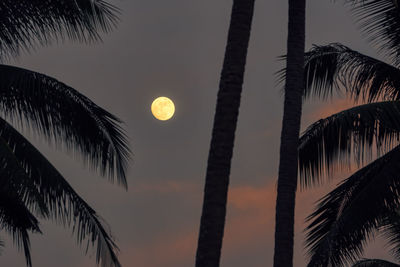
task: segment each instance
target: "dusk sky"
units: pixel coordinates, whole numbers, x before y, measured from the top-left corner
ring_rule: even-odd
[[[203,0],[199,1],[177,0],[160,1],[152,0],[122,0],[112,2],[122,10],[121,21],[117,29],[103,37],[103,43],[89,45],[67,42],[40,48],[8,63],[47,74],[75,88],[124,121],[134,155],[130,165],[128,179],[129,187],[128,191],[107,181],[83,166],[80,158],[73,159],[66,151],[57,151],[38,136],[24,132],[63,174],[78,192],[108,223],[120,249],[120,260],[124,267],[193,267],[200,219],[206,166],[220,73],[227,36],[232,0]],[[258,267],[272,266],[277,171],[283,102],[282,85],[277,86],[274,73],[285,65],[277,57],[285,54],[287,33],[287,0],[257,0],[252,30],[232,165],[227,217],[221,264],[222,267]],[[375,51],[362,37],[348,11],[340,1],[309,0],[307,11],[306,49],[312,45],[339,42],[361,52],[377,57]],[[95,252],[91,248],[85,256],[85,246],[78,247],[70,229],[43,220],[41,224],[44,235],[32,235],[33,264],[37,267],[95,267]],[[296,229],[294,266],[301,267],[307,265],[303,245],[304,220],[313,208],[315,201],[347,175],[343,174],[324,187],[298,193],[296,208]],[[317,119],[350,106],[350,102],[342,97],[325,102],[307,101],[303,113],[302,130]],[[151,114],[150,105],[157,96],[167,96],[176,103],[176,115],[169,121],[158,121]],[[5,236],[6,246],[0,257],[0,266],[25,267],[23,253],[18,253],[11,240]],[[388,251],[379,242],[367,249],[366,256],[390,259]]]

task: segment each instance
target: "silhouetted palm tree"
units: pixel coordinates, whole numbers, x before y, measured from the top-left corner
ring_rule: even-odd
[[[293,266],[294,226],[295,194],[296,195],[297,184],[298,156],[297,151],[302,109],[303,78],[304,62],[305,36],[305,16],[306,0],[289,0],[289,19],[287,49],[287,58],[284,109],[282,124],[278,184],[278,189],[276,208],[275,242],[274,261],[274,267],[288,267]]]
[[[361,255],[364,247],[375,231],[386,231],[389,242],[399,244],[400,235],[392,231],[392,227],[387,225],[387,217],[396,214],[400,203],[400,145],[400,70],[397,66],[400,61],[400,13],[397,4],[391,0],[367,0],[365,1],[355,1],[354,12],[358,15],[363,29],[378,44],[378,40],[383,40],[381,48],[389,57],[391,64],[369,57],[340,44],[314,47],[305,57],[306,95],[328,96],[334,88],[346,90],[355,100],[363,100],[369,103],[340,112],[317,122],[308,128],[300,139],[299,158],[302,185],[307,187],[323,182],[323,178],[339,168],[350,166],[353,159],[361,165],[372,156],[375,149],[379,158],[357,171],[321,200],[315,212],[308,217],[309,223],[306,241],[310,256],[309,266],[339,266],[348,261],[356,261]]]
[[[196,267],[214,267],[219,266],[225,220],[230,169],[234,143],[234,139],[238,115],[249,40],[254,7],[254,0],[234,0],[233,5],[224,62],[221,74],[213,129],[208,161],[203,204],[196,260]]]
[[[37,216],[55,221],[73,227],[78,243],[86,242],[96,246],[96,262],[105,267],[120,266],[116,253],[117,247],[96,213],[73,189],[64,178],[44,156],[26,139],[4,119],[11,119],[42,135],[50,142],[82,156],[84,160],[91,168],[108,177],[112,181],[116,178],[121,185],[127,186],[125,173],[130,152],[127,145],[126,137],[119,125],[120,121],[115,117],[72,88],[46,75],[11,66],[0,64],[0,129],[0,226],[2,230],[9,233],[18,247],[24,250],[27,263],[31,267],[29,232],[40,232]],[[99,39],[99,31],[108,31],[113,27],[117,19],[116,15],[117,9],[101,0],[79,0],[75,1],[59,0],[30,0],[10,1],[0,1],[0,53],[2,58],[18,55],[21,50],[29,50],[37,44],[45,44],[53,40],[66,37],[86,42]]]

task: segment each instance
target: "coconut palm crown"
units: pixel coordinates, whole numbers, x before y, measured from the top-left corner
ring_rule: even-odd
[[[111,181],[115,181],[127,188],[126,169],[130,154],[126,135],[120,125],[120,120],[71,87],[47,75],[8,65],[0,64],[0,226],[0,233],[8,233],[18,248],[24,251],[27,265],[32,267],[29,233],[41,233],[38,219],[49,219],[66,226],[71,226],[79,244],[85,242],[96,247],[96,262],[104,267],[121,267],[116,254],[118,249],[102,220],[96,213],[74,190],[58,170],[21,134],[10,123],[15,122],[41,135],[52,144],[81,156],[86,164]],[[26,0],[10,1],[0,1],[0,59],[18,55],[21,51],[33,49],[37,43],[41,45],[66,38],[86,42],[100,40],[100,32],[107,32],[112,29],[117,21],[118,9],[102,0]]]
[[[305,97],[314,96],[325,98],[337,90],[345,91],[356,101],[364,102],[364,104],[340,112],[318,121],[311,125],[300,138],[299,158],[300,183],[304,188],[320,184],[336,170],[349,167],[355,161],[361,168],[345,180],[334,190],[321,199],[314,213],[309,216],[308,221],[306,245],[310,258],[308,266],[339,266],[359,260],[365,246],[377,232],[385,236],[395,255],[400,255],[400,230],[394,226],[399,222],[390,218],[397,214],[400,202],[400,71],[400,10],[396,2],[389,0],[347,0],[364,33],[384,57],[385,61],[368,56],[337,43],[321,46],[314,46],[305,56]],[[370,266],[371,261],[364,260],[357,266]],[[376,159],[366,165],[376,155]]]

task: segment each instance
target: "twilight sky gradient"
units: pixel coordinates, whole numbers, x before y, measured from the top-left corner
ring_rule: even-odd
[[[128,192],[88,171],[81,163],[62,152],[56,152],[38,137],[30,135],[30,139],[48,156],[75,188],[98,212],[109,224],[121,250],[120,257],[124,267],[184,267],[193,266],[201,209],[202,193],[219,77],[225,46],[232,0],[206,0],[198,1],[176,0],[161,1],[151,0],[120,0],[113,2],[122,9],[122,20],[117,30],[104,37],[104,43],[91,46],[67,43],[39,49],[30,55],[23,55],[12,64],[48,74],[72,86],[124,120],[134,154],[129,174],[129,188]],[[276,179],[277,175],[279,143],[283,103],[281,88],[275,85],[274,73],[284,65],[276,57],[285,53],[287,33],[287,0],[257,0],[233,160],[227,219],[221,267],[251,267],[272,266]],[[309,0],[307,12],[307,46],[339,41],[359,51],[377,56],[361,36],[347,11],[339,2],[335,4],[328,0]],[[48,267],[96,267],[93,250],[86,257],[83,249],[78,248],[70,230],[44,221],[41,226],[45,234],[32,236],[33,266]],[[302,231],[304,219],[312,209],[313,203],[340,179],[336,179],[330,186],[300,193],[297,200],[295,266],[305,266]],[[350,105],[345,99],[338,99],[324,103],[306,103],[302,125],[303,129],[313,121]],[[151,116],[150,107],[152,100],[161,95],[169,97],[175,101],[176,111],[174,118],[167,122],[158,121]],[[24,259],[6,237],[7,245],[0,258],[1,266],[25,267]],[[366,256],[390,258],[380,242],[369,248]]]

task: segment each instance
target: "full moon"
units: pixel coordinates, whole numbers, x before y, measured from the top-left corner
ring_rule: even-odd
[[[169,120],[174,114],[175,110],[175,106],[171,99],[170,99],[166,97],[157,97],[152,103],[151,107],[151,111],[155,118],[162,121]]]

